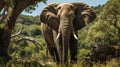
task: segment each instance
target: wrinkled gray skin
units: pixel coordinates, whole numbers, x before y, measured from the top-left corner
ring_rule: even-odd
[[[69,47],[70,51],[71,62],[76,62],[77,60],[77,46],[78,42],[77,31],[84,27],[84,26],[90,22],[92,22],[96,17],[96,15],[92,9],[93,8],[90,8],[87,4],[76,2],[78,3],[67,3],[61,4],[55,3],[48,5],[45,7],[40,15],[41,25],[43,34],[48,48],[50,54],[52,58],[58,62],[62,63],[66,63],[68,58],[67,59],[68,53],[68,49]]]

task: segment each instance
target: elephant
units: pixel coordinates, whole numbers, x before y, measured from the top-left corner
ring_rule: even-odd
[[[96,18],[96,14],[92,8],[88,5],[84,3],[80,2],[74,2],[70,3],[53,3],[46,6],[42,11],[40,15],[41,27],[43,35],[47,45],[48,50],[52,58],[59,63],[63,63],[63,64],[68,62],[68,50],[70,50],[70,58],[71,56],[70,61],[71,63],[76,62],[77,62],[77,55],[78,51],[77,53],[78,41],[78,30],[82,29],[84,27],[91,22]]]

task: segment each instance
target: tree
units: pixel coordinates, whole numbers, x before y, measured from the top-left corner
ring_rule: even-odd
[[[94,45],[116,45],[117,43],[118,41],[119,43],[118,38],[118,34],[115,32],[117,32],[116,28],[113,27],[113,26],[106,22],[102,20],[97,21],[95,24],[94,22],[94,26],[93,24],[89,29],[87,33],[88,33],[86,39],[85,37],[85,42],[84,40],[85,44],[91,45],[89,46]]]
[[[101,15],[101,20],[102,18],[105,22],[106,20],[108,24],[109,23],[115,27],[118,31],[119,37],[118,35],[119,39],[120,42],[120,24],[119,19],[120,21],[119,17],[120,19],[120,6],[119,8],[120,4],[120,0],[109,0],[105,7],[104,6],[104,10],[102,11],[104,11]],[[107,10],[106,11],[106,9],[107,9]]]
[[[6,57],[4,58],[8,59],[12,58],[9,56],[7,52],[9,44],[11,39],[11,35],[12,31],[14,28],[16,20],[22,11],[27,8],[31,5],[33,5],[32,8],[26,9],[28,10],[32,9],[38,2],[44,2],[47,0],[0,0],[0,12],[2,12],[1,16],[0,17],[0,27],[1,25],[0,30],[0,57]],[[3,19],[7,21],[6,23],[2,23],[3,21]]]
[[[119,23],[120,19],[119,20],[120,16],[120,6],[119,8],[120,4],[120,0],[109,0],[104,6],[102,10],[98,16],[98,21],[95,21],[97,22],[93,24],[89,29],[87,33],[88,33],[86,38],[85,39],[84,43],[90,45],[99,45],[97,44],[106,45],[116,45],[120,44],[120,21]]]

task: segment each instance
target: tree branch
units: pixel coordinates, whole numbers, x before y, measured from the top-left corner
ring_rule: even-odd
[[[26,40],[31,42],[39,49],[40,46],[40,49],[43,49],[41,45],[35,40],[33,38],[27,37],[23,37],[17,40],[16,39],[12,39],[14,38],[21,34],[23,30],[24,27],[23,27],[20,29],[19,30],[16,34],[11,35],[11,42],[18,44],[20,41]]]
[[[111,19],[107,19],[107,21],[109,21],[115,28],[120,29],[120,28],[117,24],[118,20],[117,15],[114,15],[115,19],[114,17],[115,21],[113,23]]]
[[[13,39],[15,40],[12,40],[13,42],[17,44],[22,41],[26,40],[32,42],[37,48],[38,50],[40,46],[40,49],[43,49],[41,45],[34,39],[29,37],[23,37],[17,40]]]
[[[23,0],[19,1],[21,0],[17,1],[19,0],[14,0],[14,5],[13,3],[14,8],[13,6],[12,11],[10,14],[12,14],[8,17],[9,19],[8,21],[7,19],[7,24],[4,26],[6,26],[5,29],[6,29],[11,33],[14,28],[16,20],[22,11],[30,5],[33,5],[39,1],[37,0]]]
[[[113,25],[115,24],[111,22],[113,21],[109,19],[108,19],[105,20],[108,21]]]
[[[23,27],[20,29],[19,30],[16,34],[11,35],[11,38],[13,38],[21,34],[23,30],[24,27]]]

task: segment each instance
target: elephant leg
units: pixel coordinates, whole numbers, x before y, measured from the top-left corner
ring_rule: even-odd
[[[55,54],[55,58],[58,64],[60,62],[58,53],[56,48],[54,48]]]
[[[62,40],[61,35],[59,39],[56,39],[57,35],[57,32],[53,30],[54,44],[55,42],[56,48],[56,55],[57,57],[55,57],[59,59],[59,63],[62,63]],[[57,56],[57,55],[58,55],[59,56]]]
[[[49,50],[50,56],[51,54],[52,59],[58,63],[59,63],[59,56],[56,48],[54,47],[50,47]]]
[[[53,60],[57,62],[57,63],[61,62],[59,60],[59,56],[56,48],[54,47],[48,47],[48,50],[52,59]]]
[[[60,64],[62,64],[63,52],[62,44],[60,43],[63,43],[59,41],[63,40],[61,38],[56,41],[56,43],[57,41],[56,46],[59,57]]]
[[[55,59],[55,50],[54,49],[56,48],[50,47],[49,46],[48,50],[51,57],[53,61],[57,61]]]
[[[78,47],[77,49],[78,44],[78,40],[75,39],[73,35],[71,35],[70,40],[70,47],[69,45],[70,49],[71,61],[70,62],[72,63],[77,62],[77,51]],[[77,33],[76,32],[76,34],[77,34]]]
[[[42,23],[41,25],[44,38],[45,38],[45,43],[46,41],[47,48],[53,60],[55,60],[55,47],[56,49],[53,38],[53,34],[52,29],[47,26],[47,24]]]

